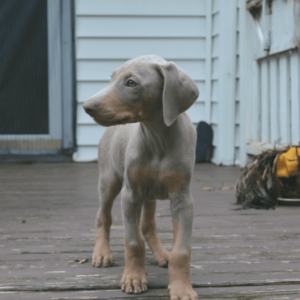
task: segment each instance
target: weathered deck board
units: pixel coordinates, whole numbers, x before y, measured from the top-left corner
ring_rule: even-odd
[[[252,300],[256,299],[265,300],[278,299],[276,300],[284,299],[299,300],[300,292],[300,288],[293,286],[283,286],[277,287],[259,287],[255,289],[249,287],[217,288],[197,288],[196,291],[198,293],[199,299],[210,299],[219,300],[223,299],[246,300]],[[144,300],[154,299],[165,300],[169,299],[167,290],[156,289],[141,295],[127,295],[116,290],[96,291],[71,292],[59,293],[50,292],[48,293],[21,293],[1,294],[1,300],[21,299],[32,300],[48,299],[53,300],[105,300],[110,299],[121,300],[125,299]]]
[[[111,243],[114,260],[113,268],[92,268],[90,261],[86,263],[70,262],[75,259],[90,259],[94,241],[94,219],[98,208],[97,185],[97,164],[70,164],[35,164],[31,165],[5,164],[0,165],[0,299],[90,299],[161,299],[168,299],[167,286],[168,281],[167,270],[158,267],[150,251],[147,250],[146,260],[149,286],[149,292],[139,296],[127,296],[119,291],[119,284],[124,266],[124,250],[122,218],[119,199],[115,200]],[[192,191],[195,201],[191,279],[201,299],[296,299],[295,294],[300,300],[300,264],[299,217],[300,207],[279,207],[275,210],[265,211],[236,209],[233,187],[238,176],[238,169],[231,167],[218,167],[208,164],[202,164],[195,167]],[[156,212],[159,234],[165,246],[171,250],[173,243],[173,237],[169,207],[169,201],[160,201]],[[221,185],[232,187],[228,192],[220,189]],[[203,186],[213,187],[213,191],[202,191]]]

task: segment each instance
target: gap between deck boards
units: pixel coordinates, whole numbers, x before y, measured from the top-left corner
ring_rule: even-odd
[[[0,292],[56,292],[79,291],[106,290],[119,290],[121,286],[114,284],[110,285],[108,284],[104,286],[102,282],[101,285],[94,284],[84,285],[76,284],[78,285],[54,286],[29,286],[0,286]],[[192,283],[193,288],[215,288],[238,287],[252,287],[259,286],[294,285],[300,285],[300,279],[288,280],[272,280],[257,282],[242,282],[208,283],[204,283],[200,284],[196,283]],[[167,285],[160,285],[162,286],[157,285],[149,287],[151,290],[160,289],[167,289]]]

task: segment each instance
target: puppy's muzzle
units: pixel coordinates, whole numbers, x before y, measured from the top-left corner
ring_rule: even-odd
[[[117,114],[113,111],[109,109],[99,109],[97,115],[100,119],[104,120],[108,120],[113,119],[116,115]]]
[[[90,102],[89,104],[89,101],[86,101],[83,105],[83,107],[86,113],[92,116],[95,114],[99,106],[99,104],[97,104]]]
[[[88,104],[88,101],[83,104],[83,107],[87,114],[88,114],[93,117],[96,117],[102,120],[110,120],[114,118],[116,114],[113,110],[105,108],[100,107],[99,104],[89,103]]]

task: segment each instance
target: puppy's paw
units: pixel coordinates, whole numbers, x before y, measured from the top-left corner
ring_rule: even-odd
[[[160,257],[156,258],[157,261],[159,266],[163,268],[168,268],[168,262],[169,264],[168,257]]]
[[[110,267],[112,264],[112,257],[111,253],[106,254],[102,254],[97,252],[96,254],[94,251],[92,259],[92,263],[93,267]]]
[[[168,263],[169,263],[167,259],[160,261],[158,261],[159,266],[163,268],[168,268]]]
[[[167,288],[169,289],[170,299],[173,300],[196,300],[198,299],[198,295],[197,294],[193,289],[190,283],[186,283],[179,281],[175,281]]]
[[[125,269],[122,277],[121,284],[121,290],[126,293],[129,294],[139,294],[143,292],[147,291],[147,281],[146,274],[145,270],[141,269],[137,269],[133,270],[132,269],[128,270]]]
[[[160,267],[167,268],[168,266],[170,253],[164,248],[163,248],[159,250],[161,251],[156,251],[154,254],[155,258],[158,263]]]

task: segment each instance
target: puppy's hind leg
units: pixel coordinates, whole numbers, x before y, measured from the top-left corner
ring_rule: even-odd
[[[119,178],[114,173],[109,176],[106,172],[105,175],[100,173],[99,180],[99,187],[98,185],[99,192],[100,208],[97,215],[96,224],[95,245],[93,253],[92,261],[93,267],[109,267],[112,263],[112,257],[111,252],[109,246],[110,233],[110,229],[112,222],[111,210],[114,200],[119,193],[122,187],[122,183]]]
[[[156,200],[152,201],[145,200],[143,207],[143,216],[142,223],[141,227],[143,235],[154,256],[158,263],[162,267],[168,267],[168,260],[170,253],[165,249],[160,240],[157,233],[156,227],[155,214],[156,204]]]

